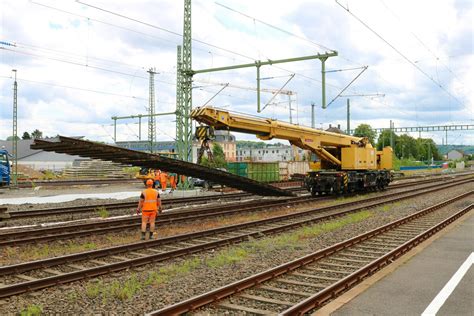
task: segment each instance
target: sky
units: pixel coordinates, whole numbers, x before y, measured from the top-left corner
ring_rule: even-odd
[[[388,128],[391,119],[397,127],[466,124],[474,124],[474,103],[473,2],[469,0],[430,1],[426,0],[337,0],[250,1],[246,0],[192,0],[192,66],[193,70],[320,54],[337,50],[338,56],[326,60],[326,92],[328,107],[323,110],[321,96],[321,63],[318,59],[261,67],[261,87],[269,91],[290,90],[292,95],[262,92],[262,107],[269,103],[261,113],[257,113],[256,72],[255,67],[195,75],[193,85],[193,106],[210,105],[248,114],[289,121],[291,104],[292,123],[311,126],[311,103],[315,104],[316,128],[328,128],[330,124],[346,129],[346,104],[349,97],[351,106],[351,129],[366,123],[375,128]],[[149,68],[155,68],[156,113],[175,111],[177,46],[182,44],[183,18],[183,1],[161,0],[78,0],[0,0],[0,140],[12,135],[13,69],[17,69],[18,95],[18,133],[40,129],[44,135],[84,136],[89,139],[112,143],[114,138],[113,116],[127,116],[147,113],[149,98]],[[117,120],[117,141],[135,141],[140,137],[138,121],[134,119]],[[173,140],[175,136],[175,116],[162,116],[157,119],[157,140]],[[474,130],[448,132],[448,144],[474,145]],[[445,133],[429,132],[420,134],[424,138],[432,138],[441,145]],[[140,138],[147,139],[147,123],[143,120]],[[253,135],[237,134],[238,139],[257,140]]]

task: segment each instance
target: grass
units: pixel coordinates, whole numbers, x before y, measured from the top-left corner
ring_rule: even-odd
[[[99,207],[95,209],[96,213],[102,218],[108,218],[110,214],[109,213],[105,207],[103,206],[101,207]]]
[[[241,261],[248,257],[251,254],[245,246],[243,247],[235,247],[228,249],[224,251],[220,251],[217,255],[210,259],[205,261],[206,265],[212,268],[218,268],[226,265],[233,264],[237,262]]]
[[[42,313],[42,306],[36,305],[29,305],[27,308],[20,312],[19,316],[34,316],[41,315]]]
[[[116,280],[106,285],[102,280],[89,282],[86,286],[86,296],[91,299],[101,298],[103,303],[105,303],[111,299],[117,299],[121,301],[129,301],[145,287],[152,285],[157,286],[168,281],[174,277],[185,275],[202,265],[202,260],[198,258],[194,258],[185,261],[179,264],[165,266],[156,271],[149,272],[149,273],[144,282],[140,281],[134,273],[124,282]]]
[[[145,285],[150,285],[152,284],[156,286],[169,280],[174,277],[187,274],[192,271],[198,267],[202,265],[202,260],[198,258],[192,258],[194,259],[189,259],[179,264],[165,266],[160,268],[158,272],[154,271],[150,272],[145,282]]]
[[[104,303],[111,299],[111,298],[116,299],[123,301],[129,300],[137,294],[141,289],[142,285],[135,274],[132,274],[125,282],[121,282],[116,280],[109,284],[104,284],[102,280],[97,282],[93,282],[89,283],[86,287],[86,294],[88,298],[92,299],[96,298],[101,297]]]
[[[79,252],[98,249],[98,245],[93,242],[88,242],[81,244],[76,243],[72,240],[70,240],[65,243],[48,245],[50,244],[28,245],[23,248],[21,252],[19,252],[17,247],[4,247],[0,252],[0,258],[5,259],[0,261],[0,263],[6,262],[10,262],[27,261],[36,260],[49,257],[53,257],[64,254],[71,253]]]
[[[45,170],[44,172],[43,170],[43,176],[41,177],[43,181],[44,180],[51,180],[57,178],[56,174],[49,170]]]
[[[123,172],[127,174],[131,177],[135,177],[135,175],[139,172],[140,168],[141,167],[126,167],[122,169]]]

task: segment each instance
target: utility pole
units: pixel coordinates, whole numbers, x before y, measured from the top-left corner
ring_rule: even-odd
[[[176,151],[178,159],[185,160],[184,135],[184,120],[183,115],[184,111],[183,107],[182,88],[182,79],[183,81],[182,72],[182,56],[181,54],[182,50],[182,46],[178,44],[177,49],[177,67],[176,90]]]
[[[139,141],[141,141],[141,120],[142,116],[140,114],[139,116]]]
[[[115,117],[112,117],[113,120],[114,118],[114,135],[113,140],[114,138],[114,143],[118,142],[117,141],[117,121]]]
[[[13,95],[13,137],[12,144],[13,166],[13,184],[16,189],[18,186],[18,149],[17,116],[17,70],[13,69],[14,76]]]
[[[290,124],[292,124],[292,112],[291,95],[288,95],[289,109],[289,116]]]
[[[148,71],[149,75],[149,106],[148,113],[149,111],[148,124],[148,135],[149,147],[150,153],[153,153],[153,148],[155,140],[156,134],[155,123],[156,125],[156,119],[154,115],[155,111],[155,101],[154,80],[154,76],[156,73],[154,68],[150,68]]]
[[[311,104],[311,127],[314,128],[315,128],[315,104],[313,101]]]
[[[448,143],[448,129],[446,126],[445,137],[445,144],[447,147]]]
[[[325,73],[326,75],[325,66],[325,62],[327,59],[327,57],[319,59],[321,60],[321,71],[322,79],[321,84],[322,82],[322,108],[325,109],[326,109],[327,105],[326,104],[326,95],[325,86],[326,88],[325,79]]]
[[[347,102],[347,127],[346,131],[347,135],[350,135],[350,100],[348,97]]]
[[[393,127],[394,127],[391,119],[390,121],[390,145],[392,149],[393,150],[394,150],[393,137]]]

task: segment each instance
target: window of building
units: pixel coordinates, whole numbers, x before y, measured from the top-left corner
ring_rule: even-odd
[[[272,150],[272,154],[276,153],[274,152],[276,151]]]
[[[279,150],[275,151],[278,153],[279,153]]]

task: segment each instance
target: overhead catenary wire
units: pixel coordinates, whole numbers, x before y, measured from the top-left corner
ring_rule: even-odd
[[[0,50],[9,51],[16,53],[21,54],[27,55],[39,58],[43,58],[59,62],[68,63],[73,65],[85,67],[103,71],[114,73],[126,76],[134,77],[143,79],[148,80],[148,78],[143,76],[139,76],[115,70],[105,68],[91,65],[82,62],[70,61],[58,58],[39,55],[37,54],[31,53],[5,47],[0,47]],[[176,86],[176,83],[169,82],[157,79],[154,81],[166,84]]]
[[[361,72],[353,79],[337,94],[327,105],[327,107],[335,101],[350,85],[356,80],[367,70],[368,66],[364,66],[366,67],[363,67]]]
[[[279,27],[271,24],[262,20],[251,16],[222,4],[217,2],[214,2],[218,5],[230,11],[234,12],[250,19],[254,21],[256,21],[269,27],[277,30],[286,34],[308,42],[314,45],[329,51],[333,51],[335,50],[329,48],[326,46],[319,43],[313,41],[309,39],[298,35]]]
[[[122,18],[130,20],[135,22],[141,24],[154,28],[170,33],[177,36],[183,36],[180,33],[173,31],[167,29],[160,26],[157,26],[150,23],[139,20],[135,18],[132,18],[122,14],[118,13],[102,8],[88,4],[79,0],[76,0],[76,2],[110,14],[118,16]],[[231,50],[208,43],[197,39],[193,39],[193,41],[213,47],[244,58],[255,61],[255,58],[239,53],[235,51]],[[294,73],[294,71],[288,70],[284,68],[277,66],[273,65],[273,67],[283,70],[289,73]],[[310,41],[312,40],[304,39],[311,42],[315,45],[322,47],[328,50],[332,50],[328,48],[323,45]],[[316,79],[297,73],[295,74],[306,78],[310,78],[311,80],[318,81]],[[294,34],[289,34],[298,37],[298,35]],[[279,29],[278,27],[272,26],[274,28]]]
[[[143,32],[133,29],[122,26],[87,16],[72,12],[62,9],[44,4],[31,1],[31,3],[40,6],[53,10],[85,19],[103,24],[109,26],[138,34],[159,40],[164,42],[171,43],[174,48],[181,43],[160,37]],[[208,52],[208,50],[201,48],[197,47],[193,47],[193,49],[198,50],[205,52]],[[229,56],[222,55],[214,53],[218,56],[229,58]],[[230,51],[228,52],[234,54],[234,53]]]
[[[351,11],[347,8],[342,5],[338,0],[335,0],[336,3],[348,13],[363,25],[370,31],[391,48],[405,60],[432,82],[443,91],[452,98],[456,100],[459,104],[463,104],[459,99],[450,92],[440,83],[427,73],[420,67],[415,63],[409,59],[409,58],[393,45],[389,42],[377,32],[366,23],[357,16]]]
[[[46,85],[51,86],[77,90],[87,92],[116,96],[143,100],[147,100],[149,99],[145,98],[134,96],[126,95],[110,92],[91,89],[78,87],[63,85],[52,83],[33,80],[29,79],[25,79],[21,78],[22,79],[17,79],[17,81],[24,82]],[[0,76],[0,78],[10,79],[13,77],[5,76]]]
[[[307,76],[297,73],[296,75],[302,78],[304,78],[308,80],[310,82],[320,82],[320,80],[314,78],[309,76]],[[294,72],[295,71],[288,70],[281,67],[278,67],[278,69],[280,69],[290,73]],[[240,54],[246,57],[248,59],[254,59],[254,58]],[[334,85],[331,85],[327,84],[330,86],[336,87],[337,88],[341,88]],[[228,95],[230,97],[234,97],[236,96]],[[230,53],[234,54],[235,52],[233,51]],[[141,77],[144,79],[145,79],[145,77]],[[277,68],[276,66],[275,68]],[[129,73],[128,75],[130,75]],[[351,89],[350,91],[352,91]]]
[[[177,36],[182,37],[182,34],[162,27],[146,22],[115,12],[86,3],[79,0],[76,0],[76,2],[95,9],[126,19],[133,21],[137,23],[145,25]],[[223,51],[237,55],[244,58],[253,59],[249,57],[239,53],[219,46],[197,39],[193,38],[192,41],[212,47]]]
[[[399,20],[400,24],[402,24],[413,37],[438,61],[454,76],[459,79],[460,79],[451,69],[450,67],[446,65],[432,49],[426,44],[412,31],[406,27],[405,23],[402,23],[402,21],[400,17],[392,10],[391,10],[383,0],[380,0],[381,2],[385,7],[393,16]]]
[[[164,31],[177,36],[183,36],[180,33],[146,22],[118,13],[96,6],[77,0],[76,2],[95,9],[114,15],[154,28]],[[193,39],[193,41],[210,46],[247,59],[255,60],[255,58],[221,47],[202,41],[197,39]],[[311,77],[303,75],[287,69],[277,66],[273,65],[274,68],[280,69],[289,73],[294,73],[298,76],[303,77],[312,81],[319,82],[322,81]],[[318,46],[330,50],[332,50],[322,45],[305,38],[301,37],[302,40],[308,41]],[[262,21],[262,23],[265,23],[272,27],[276,29],[280,29],[283,31],[285,30]],[[293,36],[299,37],[298,35],[288,32]],[[335,87],[339,89],[341,87]]]

